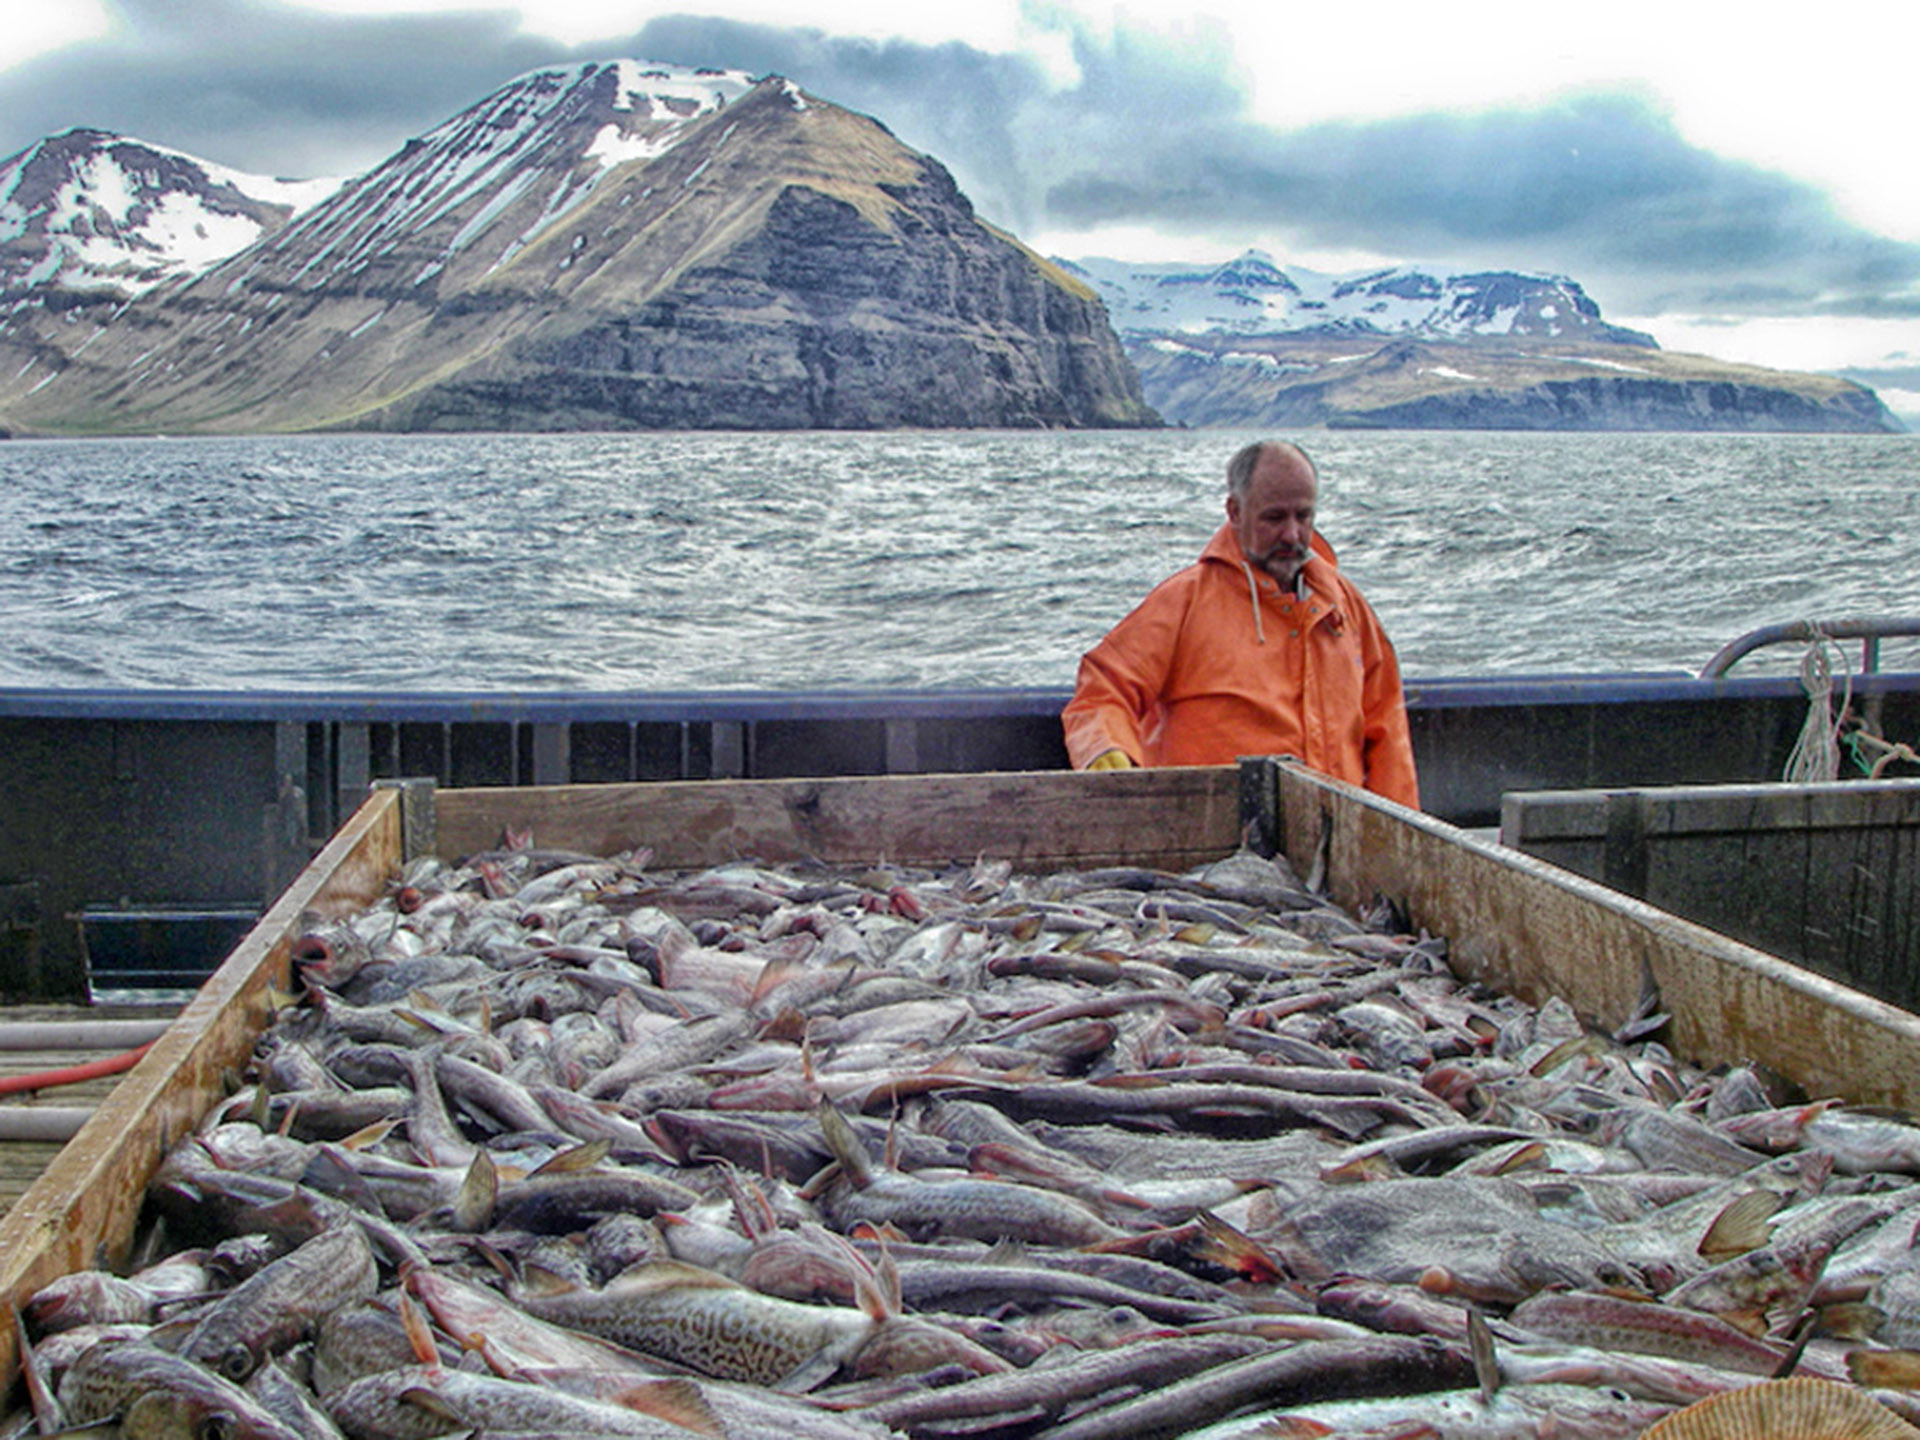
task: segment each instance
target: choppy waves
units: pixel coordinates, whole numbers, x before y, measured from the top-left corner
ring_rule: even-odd
[[[254,689],[679,689],[1068,685],[1079,654],[1153,584],[1195,556],[1219,518],[1224,460],[1247,436],[1223,432],[1094,434],[949,433],[366,437],[16,442],[0,447],[0,620],[7,632],[0,685]],[[1728,639],[1763,623],[1858,614],[1920,613],[1915,437],[1397,434],[1307,436],[1323,472],[1322,527],[1383,615],[1413,676],[1696,669]],[[1911,668],[1912,656],[1889,645],[1884,663]]]

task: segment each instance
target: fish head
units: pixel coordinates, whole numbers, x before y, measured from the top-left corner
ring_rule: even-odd
[[[983,1346],[954,1331],[914,1316],[894,1316],[875,1325],[871,1334],[847,1365],[856,1379],[879,1378],[922,1374],[946,1365],[957,1365],[975,1374],[1000,1373],[1014,1368],[1006,1360]]]
[[[121,1440],[300,1440],[297,1433],[259,1406],[226,1403],[220,1397],[158,1385],[135,1397],[122,1417],[120,1427]]]

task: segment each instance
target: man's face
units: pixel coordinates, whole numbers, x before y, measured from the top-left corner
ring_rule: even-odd
[[[1284,587],[1292,587],[1310,552],[1318,484],[1311,467],[1299,457],[1286,451],[1264,452],[1254,469],[1244,498],[1228,494],[1226,512],[1248,562],[1275,578]]]

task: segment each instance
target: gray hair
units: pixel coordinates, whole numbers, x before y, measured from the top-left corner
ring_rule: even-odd
[[[1304,463],[1317,482],[1317,467],[1301,446],[1289,441],[1263,441],[1252,442],[1240,450],[1230,460],[1227,469],[1227,486],[1229,495],[1244,498],[1250,485],[1253,473],[1260,460],[1269,452],[1289,454]]]

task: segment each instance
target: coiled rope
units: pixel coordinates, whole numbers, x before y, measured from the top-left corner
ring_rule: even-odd
[[[1809,710],[1800,734],[1787,760],[1782,779],[1790,784],[1837,781],[1840,769],[1842,720],[1850,711],[1852,678],[1843,649],[1811,621],[1808,628],[1814,637],[1803,654],[1800,666],[1800,683],[1809,699]],[[1839,654],[1844,677],[1844,685],[1838,716],[1832,706],[1834,683],[1829,651]]]

